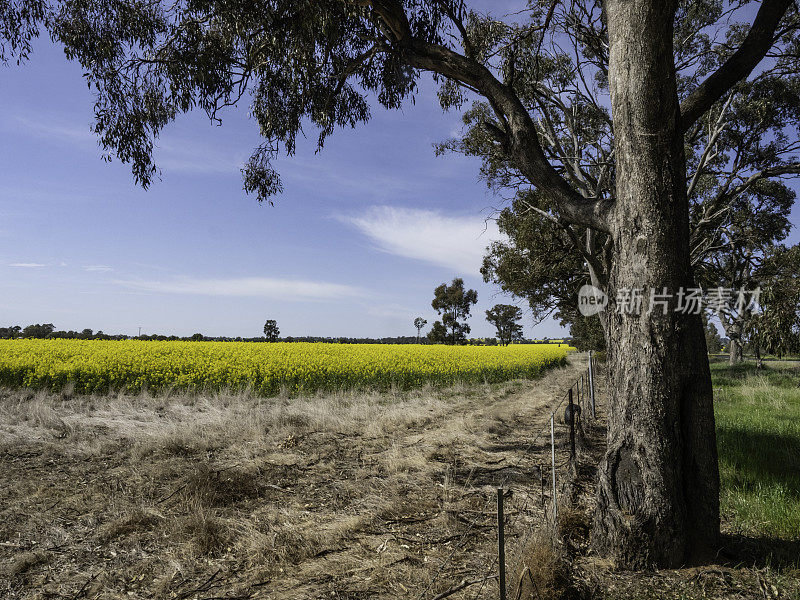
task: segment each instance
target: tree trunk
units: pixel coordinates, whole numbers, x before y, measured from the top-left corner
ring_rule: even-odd
[[[738,334],[730,335],[730,341],[729,364],[734,365],[742,362],[743,358],[743,351],[741,342]]]
[[[734,365],[742,362],[743,358],[743,352],[741,339],[744,328],[744,319],[742,315],[734,318],[723,313],[719,315],[722,326],[729,341],[729,364]]]
[[[611,218],[614,259],[609,285],[609,306],[605,321],[608,331],[611,392],[608,420],[608,449],[600,467],[593,537],[594,546],[625,567],[675,566],[703,559],[715,551],[719,532],[719,483],[710,374],[701,316],[675,311],[678,289],[694,287],[689,258],[689,233],[685,167],[672,49],[672,25],[675,7],[663,0],[609,0],[606,5],[610,46],[610,81],[617,167],[615,214]],[[643,299],[638,315],[618,311],[625,308],[618,295],[641,288]],[[672,297],[666,312],[658,305],[648,314],[651,289],[661,294],[664,288]]]

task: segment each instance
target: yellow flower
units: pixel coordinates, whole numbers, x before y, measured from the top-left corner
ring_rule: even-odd
[[[214,390],[225,388],[240,389],[249,386],[265,395],[274,395],[283,387],[290,391],[334,390],[343,387],[409,388],[426,384],[448,384],[458,381],[481,383],[536,376],[545,369],[565,362],[567,352],[575,349],[553,344],[520,344],[507,347],[493,346],[465,346],[293,343],[110,341],[60,340],[0,340],[0,385],[58,389],[71,383],[79,393],[119,390],[138,392],[143,386],[153,391],[168,387]]]

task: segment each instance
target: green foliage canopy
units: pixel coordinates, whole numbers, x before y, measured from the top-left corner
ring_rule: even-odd
[[[430,305],[442,316],[441,325],[447,333],[445,337],[448,343],[453,344],[462,343],[471,329],[465,321],[470,316],[471,306],[477,303],[477,291],[472,289],[465,289],[463,278],[454,278],[450,285],[443,283],[434,290],[434,299]],[[442,328],[437,326],[438,320],[433,326],[435,333],[431,332],[433,337],[439,338]]]
[[[264,335],[267,341],[272,342],[277,342],[280,336],[280,331],[277,324],[277,320],[270,319],[265,322],[263,329]]]
[[[486,316],[488,322],[495,326],[501,345],[506,345],[523,337],[523,327],[519,322],[522,317],[522,310],[517,306],[513,305],[497,304],[485,312]]]

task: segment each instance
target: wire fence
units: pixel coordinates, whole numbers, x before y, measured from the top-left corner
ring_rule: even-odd
[[[442,600],[461,592],[463,597],[477,600],[490,585],[498,588],[496,597],[505,600],[508,586],[512,588],[512,598],[519,598],[520,582],[506,582],[506,556],[505,540],[509,538],[519,540],[535,528],[545,526],[555,529],[558,522],[559,506],[564,507],[572,501],[572,486],[578,461],[589,454],[598,440],[597,432],[600,415],[597,393],[598,367],[590,351],[587,365],[574,382],[550,407],[547,421],[521,452],[524,461],[535,460],[538,479],[524,486],[510,486],[511,471],[494,484],[498,495],[488,494],[485,502],[474,518],[469,521],[450,552],[437,567],[418,600]],[[487,515],[497,515],[498,548],[491,558],[483,561],[483,567],[476,570],[476,575],[438,593],[434,592],[436,585],[453,567],[455,558],[466,542],[486,520]],[[504,517],[504,497],[513,494],[516,510],[506,512]],[[509,555],[513,563],[518,563],[522,549],[517,542],[516,547]],[[490,512],[493,502],[497,502],[497,513]]]

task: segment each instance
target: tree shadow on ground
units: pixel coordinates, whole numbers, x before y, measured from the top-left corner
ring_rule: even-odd
[[[774,500],[769,490],[780,491],[781,500],[795,507],[800,499],[800,439],[792,435],[751,430],[744,427],[721,426],[717,430],[720,464],[728,466],[725,485],[734,486],[743,499],[756,505]],[[732,566],[764,567],[800,569],[800,531],[794,536],[771,536],[767,533],[758,535],[735,533],[723,534],[720,559]],[[779,526],[785,531],[792,528],[793,524],[775,521],[771,526]]]
[[[773,384],[782,387],[796,387],[798,383],[798,375],[800,375],[800,362],[790,366],[779,361],[764,361],[762,367],[759,368],[756,362],[746,361],[732,366],[726,361],[708,359],[714,380],[714,386],[730,385],[737,386],[750,377],[764,376]]]
[[[794,540],[761,536],[751,536],[739,534],[723,534],[721,538],[721,549],[718,556],[719,561],[723,564],[733,567],[743,566],[759,568],[788,569],[800,569],[800,538]]]
[[[721,426],[716,429],[720,461],[734,467],[740,476],[740,484],[751,483],[761,485],[765,483],[779,485],[794,497],[800,497],[800,439],[790,435],[753,431],[743,427]]]

